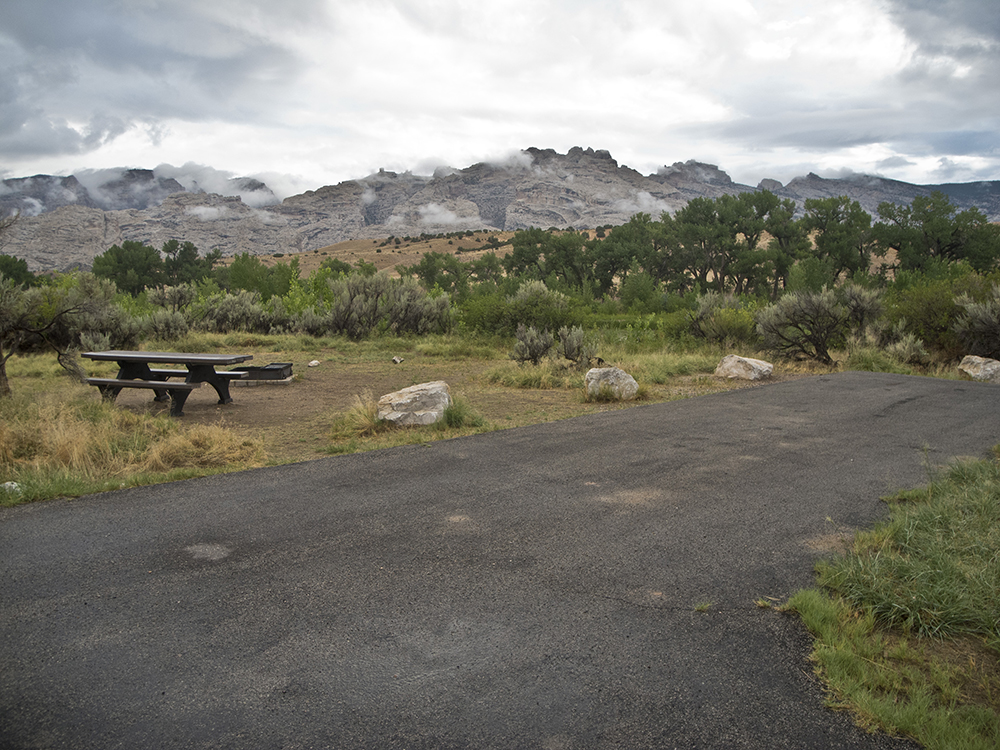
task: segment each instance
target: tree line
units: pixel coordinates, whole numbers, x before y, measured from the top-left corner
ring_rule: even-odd
[[[382,333],[422,333],[454,329],[513,337],[565,330],[578,338],[581,327],[626,329],[629,336],[686,338],[831,361],[830,351],[854,337],[912,364],[933,356],[942,362],[966,352],[1000,357],[1000,229],[976,209],[960,211],[941,193],[916,198],[910,205],[881,204],[876,221],[856,202],[845,197],[808,200],[799,216],[794,203],[765,191],[694,200],[672,215],[637,214],[623,225],[591,232],[533,228],[515,232],[505,256],[490,251],[471,261],[449,253],[428,253],[394,280],[363,261],[354,266],[330,257],[304,278],[295,258],[269,266],[245,252],[223,265],[218,250],[202,255],[192,243],[173,240],[156,249],[135,241],[115,245],[94,259],[93,272],[35,277],[23,260],[0,254],[0,396],[7,386],[4,365],[14,352],[49,348],[69,357],[73,349],[132,348],[144,339],[175,340],[190,330],[364,336]]]
[[[589,233],[525,230],[515,233],[511,250],[504,258],[486,257],[468,263],[443,253],[426,254],[421,262],[405,270],[430,288],[435,286],[459,296],[468,293],[469,285],[501,276],[544,280],[552,288],[581,291],[600,297],[625,295],[649,289],[678,294],[711,291],[776,300],[788,288],[817,290],[860,277],[874,277],[869,283],[883,284],[896,271],[919,271],[934,263],[962,261],[981,273],[996,267],[1000,252],[1000,228],[976,208],[959,211],[942,192],[916,198],[909,206],[881,203],[877,222],[854,200],[844,197],[805,200],[804,214],[798,217],[796,203],[765,191],[695,199],[672,215],[665,213],[657,220],[641,212],[603,238],[589,239]]]

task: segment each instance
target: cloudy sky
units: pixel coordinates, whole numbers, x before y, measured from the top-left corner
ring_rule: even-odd
[[[608,150],[619,162],[648,174],[665,164],[692,159],[717,164],[738,181],[755,185],[766,176],[784,181],[810,171],[829,176],[852,170],[923,183],[1000,178],[1000,3],[994,0],[210,0],[6,0],[0,14],[0,177],[69,173],[107,168],[206,165],[229,174],[260,176],[282,196],[366,175],[381,168],[428,174],[437,166],[497,160],[530,145],[565,152],[574,145]]]

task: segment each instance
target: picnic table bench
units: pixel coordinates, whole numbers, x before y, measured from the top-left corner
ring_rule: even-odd
[[[97,361],[115,361],[120,367],[116,378],[87,378],[88,383],[97,387],[105,399],[114,400],[123,388],[142,388],[154,390],[156,401],[171,400],[171,416],[182,416],[184,404],[191,391],[205,383],[212,385],[219,397],[219,405],[233,402],[229,392],[229,381],[236,378],[247,378],[249,373],[242,371],[217,372],[216,367],[233,365],[253,359],[253,355],[233,354],[209,354],[170,352],[152,352],[113,350],[97,352],[85,352],[81,356]],[[149,367],[164,364],[184,365],[186,369],[170,369]],[[183,378],[183,382],[169,381],[171,377]]]

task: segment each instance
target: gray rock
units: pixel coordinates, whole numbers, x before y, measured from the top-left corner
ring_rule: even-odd
[[[1000,383],[1000,361],[993,359],[969,355],[964,357],[959,366],[960,372],[973,380],[977,381],[995,383]]]
[[[264,184],[243,179],[231,181],[235,196],[209,194],[145,170],[130,170],[88,192],[77,178],[40,176],[5,180],[0,188],[0,211],[21,210],[21,218],[5,238],[4,252],[25,259],[33,272],[91,266],[93,257],[128,239],[159,247],[168,240],[192,241],[203,253],[218,247],[223,255],[293,253],[316,250],[348,239],[367,239],[481,229],[510,231],[531,227],[587,228],[625,224],[635,213],[644,212],[656,219],[665,211],[673,213],[695,197],[713,198],[753,191],[753,187],[735,182],[717,166],[694,161],[678,162],[647,176],[619,163],[606,151],[573,147],[564,155],[549,149],[529,148],[499,163],[479,163],[463,169],[440,168],[432,177],[384,171],[287,198],[279,204],[270,204],[274,196]],[[909,203],[916,195],[930,195],[933,190],[944,191],[959,209],[978,207],[993,221],[1000,219],[1000,181],[950,185],[917,185],[863,175],[829,180],[813,174],[793,179],[786,186],[769,179],[759,185],[796,202],[800,211],[806,199],[847,195],[874,216],[880,202]]]
[[[442,380],[415,385],[383,396],[378,400],[378,418],[402,426],[433,424],[443,418],[445,409],[452,404],[449,386]]]
[[[773,364],[758,359],[746,358],[731,354],[724,357],[716,369],[714,374],[719,377],[725,377],[731,379],[740,379],[754,381],[770,377],[773,371]]]
[[[603,368],[592,368],[586,373],[585,380],[587,395],[592,398],[596,397],[606,390],[617,400],[625,401],[634,399],[638,391],[638,384],[632,376],[617,367],[605,367]]]

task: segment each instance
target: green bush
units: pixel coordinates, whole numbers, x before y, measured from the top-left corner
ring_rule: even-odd
[[[271,327],[271,319],[264,307],[259,292],[242,290],[231,293],[220,293],[212,295],[192,305],[192,315],[198,328],[207,332],[224,333],[239,331],[258,333],[268,333]]]
[[[519,324],[516,334],[516,341],[514,349],[510,356],[520,364],[528,361],[537,366],[543,358],[547,356],[556,344],[552,335],[547,329],[540,332],[535,328]]]
[[[573,322],[570,310],[569,298],[563,293],[548,289],[543,281],[532,280],[523,283],[516,293],[507,298],[508,307],[506,327],[514,329],[521,325],[552,330],[556,330]]]
[[[467,329],[507,336],[514,335],[520,324],[541,329],[556,330],[579,323],[579,315],[565,294],[550,289],[541,281],[534,280],[523,283],[514,293],[505,295],[502,291],[492,291],[484,293],[474,293],[463,301],[461,319]]]
[[[766,348],[784,356],[811,359],[832,365],[831,349],[843,343],[847,332],[848,312],[838,301],[834,292],[829,290],[822,292],[803,292],[787,294],[772,305],[758,312],[757,317],[758,331]]]
[[[885,315],[892,325],[902,322],[907,331],[919,338],[936,358],[946,361],[957,359],[968,351],[958,333],[957,326],[966,311],[958,302],[959,298],[985,303],[991,296],[992,283],[996,281],[996,276],[981,276],[960,263],[947,268],[932,267],[933,273],[901,272],[887,294]]]
[[[955,301],[964,312],[955,323],[955,332],[969,354],[996,359],[1000,359],[1000,286],[993,286],[992,297],[978,303],[965,294]]]
[[[140,324],[142,332],[144,338],[153,338],[163,340],[175,340],[187,334],[190,328],[189,324],[183,313],[168,309],[160,309],[141,319]]]
[[[691,334],[712,343],[723,344],[744,344],[755,346],[760,343],[753,314],[738,297],[726,296],[712,291],[706,293],[699,299],[697,308],[689,314]]]

